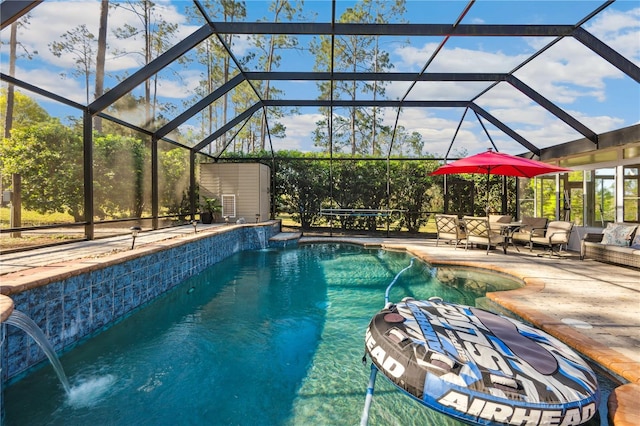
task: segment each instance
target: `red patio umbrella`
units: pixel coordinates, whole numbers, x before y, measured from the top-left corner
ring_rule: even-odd
[[[442,166],[429,174],[433,175],[456,174],[464,173],[481,174],[487,174],[487,203],[488,205],[489,187],[489,175],[500,175],[518,177],[525,177],[529,178],[545,174],[571,171],[569,169],[555,166],[538,161],[492,151],[493,150],[489,149],[482,153],[473,155]]]
[[[555,166],[538,161],[510,155],[503,153],[495,152],[490,149],[488,151],[467,157],[442,166],[431,173],[431,175],[467,173],[494,175],[500,175],[531,178],[539,175],[553,173],[570,171],[570,169]]]

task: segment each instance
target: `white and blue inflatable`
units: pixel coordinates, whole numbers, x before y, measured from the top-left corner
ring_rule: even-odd
[[[596,375],[584,360],[570,348],[550,335],[516,320],[501,316],[478,308],[445,302],[438,298],[419,300],[406,298],[396,304],[389,303],[373,317],[367,329],[365,339],[366,351],[373,363],[372,369],[380,371],[400,389],[426,406],[467,423],[483,425],[581,425],[596,415],[600,396]],[[372,370],[371,394],[376,376]]]

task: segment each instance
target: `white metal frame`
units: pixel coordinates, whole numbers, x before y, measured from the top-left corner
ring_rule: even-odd
[[[236,194],[222,194],[221,198],[222,200],[222,216],[226,218],[236,218]]]

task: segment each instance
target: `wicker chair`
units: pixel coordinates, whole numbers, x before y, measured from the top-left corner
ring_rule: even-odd
[[[436,214],[435,219],[436,220],[437,234],[436,246],[438,246],[439,240],[441,239],[455,242],[455,249],[466,237],[466,235],[462,228],[462,225],[459,220],[457,215],[440,214]]]
[[[561,221],[550,221],[547,226],[545,231],[544,236],[536,236],[532,231],[530,238],[530,251],[533,251],[533,244],[543,245],[546,249],[544,253],[537,255],[542,256],[548,253],[550,256],[559,255],[562,247],[562,245],[568,245],[573,226],[574,226],[573,222]],[[558,247],[558,252],[554,251],[554,247]]]
[[[467,234],[466,241],[465,250],[467,249],[469,244],[478,244],[487,246],[487,254],[488,254],[491,246],[497,246],[501,244],[503,248],[503,251],[506,255],[507,246],[507,242],[504,235],[498,232],[491,231],[488,217],[477,217],[465,216],[463,219],[465,226],[466,236]]]

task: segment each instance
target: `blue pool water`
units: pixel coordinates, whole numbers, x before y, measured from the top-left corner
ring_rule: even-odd
[[[5,389],[5,425],[67,424],[71,425],[359,425],[370,369],[361,362],[364,351],[364,332],[371,317],[383,307],[385,289],[398,272],[411,262],[408,254],[347,245],[307,245],[296,249],[241,252],[206,270],[104,332],[62,356],[61,361],[73,387],[70,395],[66,396],[51,367],[47,365]],[[448,301],[471,305],[486,292],[519,285],[496,275],[444,268],[439,271],[419,261],[400,276],[389,297],[392,302],[408,296],[421,299],[437,295]],[[461,425],[456,421],[427,409],[400,393],[379,375],[369,419],[370,425]]]

